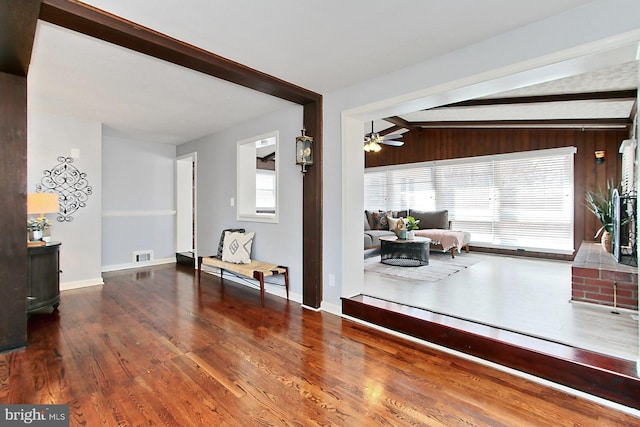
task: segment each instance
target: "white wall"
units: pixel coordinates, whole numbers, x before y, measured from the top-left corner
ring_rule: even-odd
[[[248,231],[255,231],[256,235],[252,252],[254,258],[286,266],[290,268],[290,288],[292,300],[300,301],[302,292],[302,182],[303,176],[295,162],[295,139],[300,133],[302,126],[302,106],[292,107],[257,119],[190,143],[178,146],[177,151],[178,157],[197,151],[197,247],[198,255],[212,255],[216,253],[221,231],[226,228],[244,228]],[[236,189],[236,149],[238,141],[267,133],[275,130],[279,131],[280,159],[278,159],[280,175],[279,223],[261,223],[236,220],[236,206],[230,206],[231,197],[237,200]],[[284,290],[277,286],[266,286],[266,291],[283,296]]]
[[[336,287],[324,286],[323,308],[332,311],[340,311],[340,297],[357,294],[362,288],[362,240],[361,219],[363,210],[362,175],[364,168],[362,145],[364,121],[480,96],[580,73],[598,65],[598,58],[589,57],[581,60],[582,55],[599,53],[640,39],[640,2],[628,0],[612,1],[598,1],[485,41],[416,65],[324,96],[324,212],[323,271],[325,284],[330,283],[328,275],[336,275]],[[337,225],[336,218],[346,218],[340,229]],[[353,242],[358,242],[359,251]]]
[[[71,164],[85,174],[93,193],[87,197],[86,207],[80,209],[72,215],[73,220],[69,222],[57,222],[55,214],[45,215],[52,223],[51,232],[52,240],[61,241],[60,266],[62,271],[60,275],[61,289],[66,289],[102,283],[101,272],[101,232],[102,182],[101,160],[102,128],[100,123],[29,110],[28,115],[28,183],[27,192],[35,192],[37,184],[41,182],[44,170],[49,170],[57,164],[59,156],[70,157],[72,149],[79,149],[79,156]]]
[[[149,264],[175,261],[175,169],[176,147],[172,145],[143,142],[106,135],[103,139],[102,153],[103,167],[103,210],[102,267],[104,271],[140,266],[145,264],[133,264],[132,257],[133,252],[146,251],[153,251],[153,259]]]

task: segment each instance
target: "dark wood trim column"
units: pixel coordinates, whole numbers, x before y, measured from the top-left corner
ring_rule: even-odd
[[[27,341],[27,328],[26,305],[28,270],[25,222],[27,217],[26,200],[27,177],[27,71],[29,66],[40,2],[33,0],[11,0],[0,3],[0,26],[3,30],[0,35],[0,114],[0,202],[4,208],[0,210],[0,228],[2,235],[0,242],[0,294],[4,300],[0,312],[0,351],[25,346]]]
[[[73,0],[43,0],[40,15],[40,19],[89,36],[197,71],[304,106],[304,122],[301,126],[305,126],[309,135],[314,137],[314,164],[304,178],[303,191],[303,304],[316,308],[320,306],[322,298],[322,197],[322,133],[323,115],[321,95],[175,39],[114,15]]]
[[[323,245],[323,227],[322,222],[323,210],[323,141],[322,98],[320,97],[317,101],[304,105],[304,125],[307,130],[307,134],[314,138],[313,146],[314,164],[308,168],[303,180],[303,287],[303,305],[314,308],[319,308],[322,301],[323,263],[322,251]]]
[[[0,350],[4,350],[24,346],[27,340],[26,325],[27,269],[27,253],[25,221],[27,217],[26,202],[27,174],[27,119],[26,108],[27,81],[26,76],[18,76],[0,72],[0,92],[2,96],[0,103],[0,181],[2,188],[0,199],[4,208],[0,211],[0,229],[4,231],[0,243],[0,293],[3,297],[3,307],[0,311]]]

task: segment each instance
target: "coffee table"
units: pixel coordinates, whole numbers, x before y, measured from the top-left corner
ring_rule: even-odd
[[[405,267],[413,267],[429,265],[429,253],[431,238],[416,237],[413,239],[399,239],[394,236],[384,236],[380,237],[381,245],[381,262],[389,265]]]

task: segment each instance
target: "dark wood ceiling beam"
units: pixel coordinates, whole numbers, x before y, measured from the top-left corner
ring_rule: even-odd
[[[0,38],[0,72],[20,76],[26,76],[30,62],[40,5],[40,0],[1,1],[0,4]]]
[[[534,127],[544,127],[548,128],[557,127],[573,128],[588,127],[627,127],[632,125],[632,120],[626,118],[622,119],[557,119],[535,120],[497,120],[475,121],[443,121],[421,122],[412,122],[413,126],[421,128],[501,128],[515,127],[519,128]]]
[[[630,111],[629,117],[629,121],[632,123],[637,114],[637,109],[638,107],[637,100],[633,105]]]
[[[126,48],[194,70],[267,94],[302,105],[316,101],[320,98],[319,94],[217,55],[104,11],[73,0],[43,0],[39,19]]]
[[[406,120],[398,116],[391,116],[393,117],[389,117],[382,119],[384,120],[395,125],[400,129],[406,129],[410,130],[414,129],[418,129],[418,125],[417,127],[414,122],[409,122]]]
[[[275,161],[275,152],[271,152],[273,153],[267,154],[268,155],[262,157],[258,157],[259,160],[263,162],[270,161]]]
[[[391,127],[386,129],[379,132],[377,133],[381,136],[384,136],[392,134],[400,131],[401,130],[406,129],[406,128],[395,125]]]
[[[534,96],[512,97],[481,99],[473,99],[450,104],[433,108],[429,110],[434,110],[455,107],[486,106],[538,103],[556,102],[606,100],[621,100],[636,101],[637,97],[637,89],[631,90],[612,91],[602,92],[595,92],[568,94],[546,95]]]

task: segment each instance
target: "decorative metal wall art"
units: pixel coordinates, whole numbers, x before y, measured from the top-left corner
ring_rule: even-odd
[[[59,163],[49,170],[45,170],[40,184],[36,186],[36,191],[42,191],[46,189],[53,190],[58,193],[59,197],[60,208],[57,218],[57,222],[69,222],[73,220],[72,215],[81,208],[86,207],[86,203],[89,197],[92,193],[92,188],[89,184],[86,178],[86,173],[79,171],[73,164],[73,157],[68,157],[60,156],[56,159]]]

